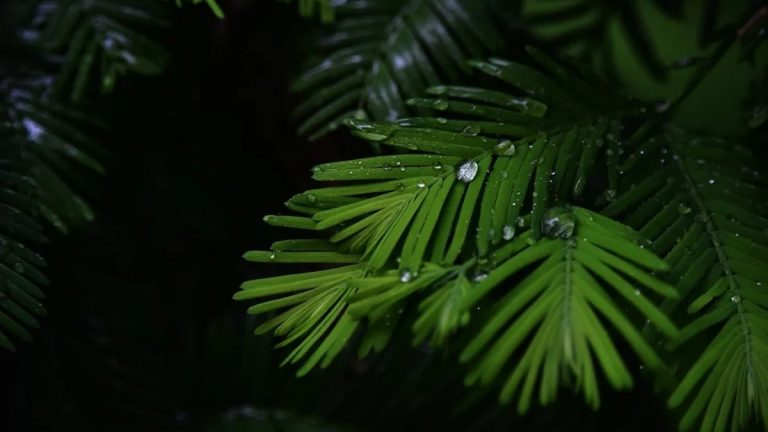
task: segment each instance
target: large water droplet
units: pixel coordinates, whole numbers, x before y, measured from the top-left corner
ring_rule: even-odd
[[[514,237],[515,233],[515,229],[514,226],[510,225],[506,225],[503,227],[503,231],[502,236],[504,240],[510,240]]]
[[[551,238],[557,238],[566,239],[571,237],[575,230],[576,222],[574,217],[570,210],[564,207],[555,207],[549,209],[544,213],[541,224],[542,233]]]
[[[441,162],[439,161],[435,161],[433,164],[433,168],[437,170],[441,170],[443,166]]]
[[[488,275],[486,272],[479,272],[474,275],[473,280],[475,282],[481,282],[486,279],[487,279]]]
[[[407,270],[403,270],[400,274],[400,280],[402,283],[406,283],[410,282],[413,278],[413,275],[411,271]]]
[[[475,178],[478,170],[478,165],[476,161],[472,160],[468,160],[463,163],[459,167],[456,173],[457,179],[465,183],[469,183]]]

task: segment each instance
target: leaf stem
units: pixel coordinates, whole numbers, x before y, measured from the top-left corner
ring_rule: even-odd
[[[737,315],[744,339],[745,358],[747,369],[747,374],[750,384],[755,380],[755,372],[752,357],[751,334],[750,326],[741,297],[739,286],[733,271],[730,266],[726,252],[717,229],[714,223],[708,207],[698,190],[695,181],[687,171],[683,154],[673,141],[669,139],[669,144],[672,151],[678,157],[674,158],[687,187],[691,198],[698,208],[701,220],[710,239],[722,271],[728,282],[729,293],[735,306]]]

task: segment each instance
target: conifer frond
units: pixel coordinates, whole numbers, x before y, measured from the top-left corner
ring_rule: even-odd
[[[528,0],[523,3],[523,19],[529,29],[543,42],[555,45],[592,63],[606,68],[608,73],[612,73],[615,66],[612,52],[615,39],[610,33],[616,27],[632,49],[632,53],[651,75],[658,79],[666,77],[666,69],[651,39],[651,24],[644,21],[640,1],[604,1],[582,0],[547,1]],[[683,11],[683,2],[674,2],[654,1],[656,7],[672,18],[680,18]]]
[[[502,387],[501,400],[507,403],[519,390],[518,411],[525,412],[529,408],[538,380],[540,403],[553,403],[562,381],[571,382],[582,391],[589,405],[596,409],[599,405],[597,373],[601,369],[614,389],[632,387],[631,374],[606,329],[605,324],[610,323],[627,342],[647,368],[657,368],[661,363],[659,356],[612,298],[620,297],[661,329],[667,337],[675,337],[678,332],[674,324],[647,297],[646,290],[655,296],[676,297],[674,288],[651,276],[648,271],[663,271],[668,268],[663,261],[637,244],[638,236],[631,229],[582,208],[554,208],[543,224],[549,237],[535,242],[530,230],[497,252],[499,264],[474,286],[466,297],[465,306],[469,309],[493,290],[501,290],[502,298],[492,302],[492,310],[462,354],[462,361],[476,361],[467,381],[489,383],[496,379],[515,353],[522,352]],[[512,289],[505,290],[499,285],[533,265],[534,269]],[[563,375],[572,376],[573,380],[564,379]],[[512,255],[504,249],[513,249]]]
[[[37,189],[36,195],[42,216],[63,233],[71,228],[79,226],[93,218],[91,209],[74,188],[81,176],[81,169],[103,174],[103,168],[94,155],[101,153],[97,144],[82,131],[93,125],[94,117],[40,98],[50,82],[50,78],[33,75],[25,78],[8,79],[0,83],[0,88],[3,98],[0,102],[0,109],[9,115],[5,125],[21,163],[28,168],[27,175],[34,179]]]
[[[333,7],[336,18],[329,35],[320,39],[324,58],[301,75],[293,84],[293,90],[306,95],[305,100],[295,109],[295,115],[303,120],[298,132],[316,138],[338,127],[343,119],[352,117],[392,121],[410,112],[405,103],[406,99],[421,95],[425,88],[443,82],[453,82],[467,72],[467,59],[501,51],[504,42],[499,28],[491,19],[485,1],[451,0],[446,1],[426,0],[352,0]]]
[[[5,154],[0,161],[0,347],[14,351],[14,345],[9,335],[29,343],[33,339],[29,330],[39,328],[38,316],[46,314],[41,302],[45,295],[38,286],[47,284],[48,280],[40,271],[46,264],[41,257],[27,248],[26,244],[33,244],[45,241],[42,230],[36,219],[39,210],[33,196],[36,190],[35,182],[25,174],[24,166],[15,161],[15,155]],[[0,136],[4,137],[7,131],[5,127],[0,127]]]
[[[165,48],[145,36],[139,29],[164,27],[168,26],[163,5],[155,0],[59,0],[40,3],[29,19],[29,25],[20,32],[22,41],[50,54],[63,57],[62,69],[56,73],[50,90],[52,96],[81,102],[96,76],[100,92],[106,93],[112,90],[118,77],[130,73],[149,75],[159,74],[166,66],[169,56]]]
[[[755,415],[765,424],[768,419],[768,369],[764,366],[768,353],[768,298],[764,284],[768,282],[768,221],[766,217],[766,191],[746,149],[720,139],[696,137],[671,129],[665,135],[648,140],[627,158],[623,168],[627,171],[626,191],[604,211],[611,216],[624,214],[624,220],[653,241],[652,249],[666,260],[671,269],[666,280],[676,285],[682,301],[668,304],[667,309],[678,310],[681,321],[687,323],[674,345],[685,368],[678,386],[670,398],[669,405],[675,408],[687,400],[691,402],[681,422],[681,429],[697,428],[706,431],[743,429]],[[691,340],[698,340],[705,345],[692,344]]]
[[[584,391],[591,404],[598,403],[591,349],[615,387],[628,387],[632,381],[595,310],[617,329],[650,368],[661,362],[602,287],[610,286],[669,336],[677,335],[675,326],[631,284],[639,283],[664,296],[674,297],[675,291],[635,265],[656,271],[664,270],[664,263],[635,243],[640,237],[625,226],[580,208],[558,211],[558,207],[580,198],[599,160],[605,160],[611,184],[615,183],[617,146],[623,117],[638,113],[638,105],[607,89],[600,80],[559,64],[539,51],[530,49],[536,67],[498,59],[470,62],[471,67],[498,80],[494,89],[459,86],[438,86],[427,89],[436,99],[411,99],[407,103],[451,117],[413,117],[392,123],[350,119],[345,122],[358,137],[400,149],[405,153],[323,164],[314,169],[315,180],[346,182],[340,185],[309,190],[290,199],[285,205],[302,216],[266,216],[265,221],[271,225],[308,231],[319,238],[277,241],[270,251],[251,251],[244,256],[250,261],[315,263],[347,266],[245,282],[235,299],[271,298],[250,308],[250,314],[289,308],[257,329],[287,337],[279,346],[303,339],[285,362],[307,359],[298,374],[305,374],[316,365],[327,366],[365,319],[369,330],[360,347],[361,354],[384,347],[400,310],[419,299],[418,316],[412,324],[415,342],[438,345],[470,320],[473,306],[500,282],[509,280],[531,264],[545,260],[522,284],[510,289],[510,300],[536,287],[535,295],[543,291],[538,309],[568,296],[567,312],[580,322],[566,334],[546,331],[533,338],[528,352],[541,351],[556,367],[569,366],[577,378],[589,379]],[[478,365],[477,371],[488,381],[506,361],[512,352],[500,355],[495,347]],[[548,371],[544,402],[551,401],[559,381]],[[526,335],[530,330],[523,318],[510,325],[509,334]],[[552,309],[544,330],[562,320],[562,309]],[[563,337],[579,351],[564,357]],[[527,402],[538,371],[533,369],[526,387]],[[488,338],[469,349],[466,360],[478,353]],[[509,384],[502,397],[508,400],[517,384]],[[557,274],[567,268],[567,281]],[[513,317],[515,309],[496,328]]]

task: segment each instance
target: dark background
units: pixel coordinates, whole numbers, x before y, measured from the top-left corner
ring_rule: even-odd
[[[246,264],[240,257],[248,249],[264,248],[283,234],[260,221],[263,215],[282,211],[282,201],[310,185],[309,168],[315,163],[366,154],[367,147],[338,134],[312,145],[298,138],[288,112],[297,104],[286,88],[307,55],[310,25],[296,17],[295,6],[260,0],[258,6],[230,2],[226,21],[217,20],[203,7],[183,9],[165,42],[174,56],[169,70],[160,78],[122,80],[104,112],[114,125],[100,136],[107,146],[107,177],[90,179],[91,190],[86,193],[98,216],[95,222],[63,238],[51,230],[52,240],[44,253],[50,264],[46,305],[49,312],[33,345],[23,345],[15,355],[0,350],[0,416],[9,431],[230,430],[245,421],[250,425],[240,430],[289,430],[292,417],[308,415],[355,430],[674,430],[659,397],[653,397],[650,383],[640,381],[633,393],[616,393],[603,386],[603,407],[597,415],[564,389],[556,406],[517,417],[514,406],[498,406],[494,389],[486,393],[462,386],[462,368],[446,353],[410,348],[406,337],[398,338],[384,354],[360,361],[352,352],[342,355],[330,369],[296,380],[290,367],[278,368],[284,351],[273,351],[271,338],[250,335],[255,322],[246,318],[245,306],[230,299],[242,280],[279,272],[276,266]]]

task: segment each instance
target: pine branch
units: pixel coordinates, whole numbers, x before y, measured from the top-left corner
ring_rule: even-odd
[[[50,4],[39,4],[28,21],[28,28],[21,29],[22,41],[43,53],[62,57],[61,69],[55,73],[49,96],[57,100],[65,100],[77,103],[82,102],[95,76],[102,94],[111,92],[118,78],[129,73],[144,75],[155,75],[161,73],[168,63],[169,54],[164,48],[141,33],[141,28],[163,28],[169,25],[165,8],[154,0],[131,1],[127,0],[59,0]]]
[[[3,51],[11,54],[0,62],[0,156],[3,160],[1,205],[6,216],[0,216],[0,255],[0,345],[13,350],[13,344],[3,332],[9,332],[26,341],[32,340],[27,329],[39,327],[35,316],[46,313],[40,302],[44,296],[39,286],[49,283],[40,270],[45,264],[43,259],[26,248],[25,244],[45,241],[39,219],[45,219],[60,231],[66,232],[91,220],[94,214],[78,192],[84,172],[104,173],[98,158],[103,152],[87,133],[100,123],[97,115],[67,106],[66,102],[83,100],[98,67],[102,92],[112,91],[116,76],[129,72],[148,74],[158,73],[164,65],[167,54],[163,48],[133,30],[133,26],[162,26],[167,24],[157,3],[115,0],[84,1],[78,0],[59,0],[50,2],[8,8],[7,34],[2,44]]]
[[[653,45],[651,36],[652,24],[644,21],[640,1],[621,1],[566,0],[554,3],[530,1],[525,2],[522,13],[522,19],[529,31],[541,42],[555,46],[566,52],[572,53],[590,64],[602,67],[603,72],[609,75],[615,75],[616,62],[612,57],[613,47],[610,42],[615,39],[608,32],[617,27],[623,39],[630,45],[630,53],[646,70],[656,80],[665,80],[668,71],[658,53],[658,48]],[[679,19],[683,13],[681,3],[656,1],[655,5],[669,17],[673,19]]]
[[[376,0],[372,1],[354,0],[334,7],[336,20],[329,34],[320,40],[324,59],[304,72],[293,84],[293,91],[309,95],[295,110],[295,116],[303,119],[298,131],[315,139],[339,127],[344,119],[354,118],[392,121],[410,112],[404,101],[409,98],[420,96],[425,88],[443,82],[453,82],[467,73],[466,61],[470,58],[500,51],[504,45],[501,31],[491,18],[486,3],[461,0],[438,1],[430,0]]]
[[[249,309],[250,313],[285,310],[256,329],[286,336],[279,346],[302,340],[284,362],[305,361],[298,374],[304,375],[317,365],[327,366],[366,319],[368,324],[359,353],[382,349],[392,332],[390,318],[419,300],[419,315],[413,323],[414,341],[440,344],[471,319],[473,306],[500,284],[538,261],[545,261],[497,304],[515,305],[484,327],[490,330],[464,356],[469,361],[503,324],[517,338],[530,333],[532,324],[545,323],[536,333],[501,397],[506,401],[515,391],[521,374],[529,372],[519,409],[527,409],[538,372],[536,359],[545,357],[550,364],[542,386],[542,403],[552,402],[559,381],[551,372],[563,366],[582,383],[588,401],[595,406],[599,401],[590,348],[615,388],[630,387],[631,377],[595,311],[612,324],[651,368],[659,365],[659,358],[602,288],[610,285],[669,336],[677,335],[675,326],[619,273],[666,297],[676,292],[630,262],[660,272],[666,265],[636,244],[641,238],[626,227],[583,209],[564,210],[555,208],[580,198],[596,170],[597,159],[605,159],[610,184],[616,186],[618,144],[623,117],[638,115],[642,106],[606,89],[604,82],[573,67],[564,66],[535,50],[529,50],[536,66],[496,59],[470,63],[472,68],[500,81],[494,89],[444,85],[426,90],[438,99],[411,99],[407,103],[452,117],[417,117],[390,123],[349,120],[345,122],[358,137],[401,149],[407,153],[323,164],[313,170],[316,181],[345,181],[344,185],[313,189],[292,198],[285,205],[304,216],[266,216],[267,224],[320,233],[322,239],[300,239],[275,243],[270,251],[247,252],[246,259],[258,262],[346,263],[350,266],[245,282],[235,299],[268,298]],[[478,364],[470,380],[490,381],[509,360],[516,341],[497,344]],[[531,308],[545,315],[525,315],[509,322],[536,295]],[[566,315],[578,322],[556,331],[554,325]],[[573,352],[550,346],[556,340],[579,349]],[[564,302],[564,308],[547,309],[551,302]]]
[[[653,241],[652,250],[665,258],[671,268],[668,281],[675,282],[683,302],[668,305],[667,310],[687,309],[689,315],[682,318],[688,322],[675,346],[687,346],[686,350],[702,349],[670,399],[670,406],[678,406],[691,396],[692,402],[681,422],[681,428],[688,429],[700,422],[701,431],[722,430],[728,426],[734,430],[744,428],[755,411],[765,423],[768,412],[768,378],[762,365],[768,345],[768,333],[764,332],[768,309],[761,287],[768,274],[765,270],[768,220],[764,219],[765,203],[760,200],[766,191],[753,183],[759,172],[752,170],[748,151],[721,140],[698,138],[671,129],[665,136],[651,139],[630,156],[624,165],[630,187],[603,212],[613,216],[626,212],[625,220]],[[702,335],[709,335],[712,341],[699,348],[691,343]],[[660,159],[663,167],[650,173],[646,170]]]
[[[84,113],[43,100],[40,95],[48,88],[49,80],[36,74],[25,78],[7,79],[2,83],[3,102],[0,108],[10,114],[8,126],[11,140],[18,153],[18,163],[26,167],[28,175],[33,178],[38,189],[38,198],[41,215],[63,233],[90,221],[94,217],[90,207],[73,188],[73,184],[80,176],[80,169],[102,174],[104,169],[93,155],[101,153],[99,147],[83,130],[93,126],[93,117],[88,118]]]
[[[638,236],[624,226],[581,208],[555,210],[544,222],[549,239],[533,242],[530,233],[515,241],[521,250],[500,265],[472,289],[466,300],[469,308],[492,289],[533,263],[539,264],[524,280],[494,303],[490,317],[462,354],[462,361],[473,360],[484,347],[487,353],[468,376],[468,381],[492,382],[515,351],[526,350],[502,387],[501,401],[508,402],[521,385],[518,408],[521,413],[528,410],[537,380],[541,372],[539,400],[543,405],[553,402],[564,374],[573,376],[577,387],[581,387],[588,403],[595,409],[600,405],[596,370],[601,369],[613,387],[619,389],[632,387],[631,375],[598,316],[612,324],[626,340],[648,368],[657,369],[663,362],[606,291],[604,285],[610,286],[671,338],[679,333],[674,325],[643,292],[625,279],[624,274],[662,297],[677,297],[674,288],[652,277],[636,265],[656,271],[666,271],[667,265],[637,244]],[[529,336],[531,340],[525,348],[519,347]]]

